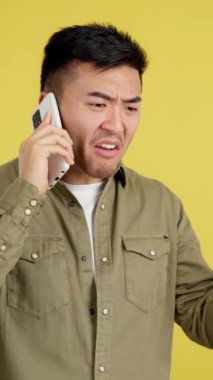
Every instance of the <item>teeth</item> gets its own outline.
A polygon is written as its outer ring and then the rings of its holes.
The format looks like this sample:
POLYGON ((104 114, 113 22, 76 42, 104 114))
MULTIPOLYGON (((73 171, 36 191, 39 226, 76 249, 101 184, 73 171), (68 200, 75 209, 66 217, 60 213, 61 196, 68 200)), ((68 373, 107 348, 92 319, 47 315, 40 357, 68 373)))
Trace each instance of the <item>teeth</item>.
POLYGON ((100 147, 106 149, 115 149, 116 147, 116 145, 114 144, 101 144, 100 147))

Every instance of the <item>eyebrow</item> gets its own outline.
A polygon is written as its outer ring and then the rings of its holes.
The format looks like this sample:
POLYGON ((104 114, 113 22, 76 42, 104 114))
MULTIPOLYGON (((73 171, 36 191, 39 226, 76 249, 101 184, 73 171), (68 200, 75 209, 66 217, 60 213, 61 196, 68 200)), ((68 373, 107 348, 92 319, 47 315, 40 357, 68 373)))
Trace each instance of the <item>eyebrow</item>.
MULTIPOLYGON (((113 100, 115 99, 110 96, 104 93, 96 91, 93 92, 87 93, 87 96, 91 96, 100 98, 111 101, 112 100, 113 100)), ((138 103, 142 101, 142 98, 139 96, 138 96, 125 100, 122 101, 125 103, 138 103)))

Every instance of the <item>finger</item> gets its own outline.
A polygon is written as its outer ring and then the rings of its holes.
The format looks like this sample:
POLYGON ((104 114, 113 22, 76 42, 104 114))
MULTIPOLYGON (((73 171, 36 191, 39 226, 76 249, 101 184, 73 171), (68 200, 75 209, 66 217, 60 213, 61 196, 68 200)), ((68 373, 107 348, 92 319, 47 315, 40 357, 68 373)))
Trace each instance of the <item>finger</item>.
POLYGON ((59 145, 46 145, 47 158, 48 157, 52 156, 50 155, 55 155, 57 154, 61 156, 66 160, 69 165, 73 165, 74 163, 74 159, 67 150, 59 145))
POLYGON ((59 135, 55 135, 51 134, 52 135, 48 135, 36 140, 36 143, 40 145, 59 145, 64 148, 68 150, 73 159, 73 152, 72 145, 69 140, 65 139, 64 137, 59 135))
POLYGON ((72 145, 70 141, 71 140, 69 140, 58 134, 52 134, 54 133, 50 134, 49 134, 36 139, 30 142, 29 146, 31 146, 31 150, 35 147, 39 155, 44 153, 45 155, 48 153, 45 153, 46 149, 46 145, 47 146, 49 147, 50 145, 55 146, 57 145, 67 150, 68 153, 73 160, 74 156, 72 145))
POLYGON ((55 135, 59 135, 70 141, 71 145, 73 145, 72 139, 71 138, 69 134, 65 129, 50 125, 45 125, 45 127, 44 129, 42 125, 41 129, 40 126, 37 128, 36 129, 31 136, 30 139, 35 140, 36 138, 36 140, 44 136, 51 135, 51 134, 55 135))

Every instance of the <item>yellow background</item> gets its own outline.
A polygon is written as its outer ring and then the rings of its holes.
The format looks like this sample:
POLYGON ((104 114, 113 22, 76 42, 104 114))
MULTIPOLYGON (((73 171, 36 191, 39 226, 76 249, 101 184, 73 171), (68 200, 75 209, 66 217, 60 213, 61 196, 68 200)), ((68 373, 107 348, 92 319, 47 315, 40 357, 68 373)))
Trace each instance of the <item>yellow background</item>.
MULTIPOLYGON (((29 1, 19 0, 1 1, 0 6, 0 89, 0 164, 17 156, 19 143, 31 133, 30 116, 38 101, 40 66, 43 47, 50 35, 61 27, 95 21, 113 23, 123 30, 128 30, 144 47, 148 51, 150 62, 149 68, 144 76, 143 107, 141 126, 126 157, 126 163, 145 175, 157 178, 165 183, 182 198, 193 225, 201 240, 204 256, 213 268, 212 240, 213 186, 212 166, 213 110, 212 104, 213 80, 213 0, 192 1, 182 0, 110 0, 106 1, 92 0, 29 1)), ((179 328, 175 326, 171 380, 197 379, 213 380, 212 352, 189 341, 179 328)))

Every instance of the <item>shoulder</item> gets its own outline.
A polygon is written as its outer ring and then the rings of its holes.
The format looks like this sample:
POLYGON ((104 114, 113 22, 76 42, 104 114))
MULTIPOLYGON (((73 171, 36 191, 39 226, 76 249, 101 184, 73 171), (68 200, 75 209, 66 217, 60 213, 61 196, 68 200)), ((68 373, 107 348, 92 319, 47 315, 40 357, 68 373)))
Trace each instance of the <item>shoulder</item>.
POLYGON ((15 180, 18 176, 18 160, 17 158, 4 164, 0 166, 0 195, 4 193, 8 188, 15 180))
POLYGON ((136 185, 143 188, 144 189, 148 188, 149 189, 154 189, 158 190, 169 191, 170 192, 169 188, 159 180, 144 176, 132 169, 127 167, 124 167, 126 178, 127 186, 131 186, 135 187, 136 185))
POLYGON ((163 183, 159 180, 143 176, 132 169, 126 167, 124 168, 126 177, 126 185, 130 192, 136 196, 142 197, 148 199, 152 202, 156 201, 157 202, 175 203, 180 204, 180 201, 176 194, 172 191, 163 183))

